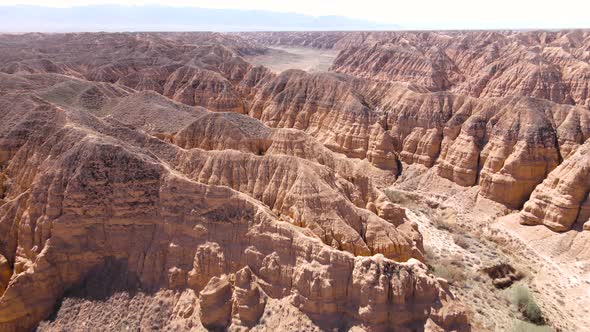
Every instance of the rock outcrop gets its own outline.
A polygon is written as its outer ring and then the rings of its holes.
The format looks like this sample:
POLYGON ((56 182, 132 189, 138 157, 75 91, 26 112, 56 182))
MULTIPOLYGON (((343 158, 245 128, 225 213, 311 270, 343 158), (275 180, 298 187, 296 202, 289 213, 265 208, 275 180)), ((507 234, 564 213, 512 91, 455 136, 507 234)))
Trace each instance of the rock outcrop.
POLYGON ((232 297, 233 293, 232 284, 228 281, 227 276, 213 277, 199 294, 201 302, 200 304, 201 312, 201 322, 206 329, 210 330, 219 330, 228 326, 231 318, 232 308, 232 297))
POLYGON ((310 74, 296 70, 290 70, 282 73, 263 86, 254 97, 248 115, 258 119, 270 127, 292 128, 303 130, 314 137, 331 150, 345 155, 350 158, 368 159, 376 166, 398 173, 397 165, 398 161, 397 157, 393 151, 393 140, 381 125, 380 115, 372 111, 355 92, 352 86, 346 79, 328 73, 310 74))
POLYGON ((241 325, 245 327, 250 327, 257 324, 264 311, 267 301, 267 296, 258 283, 255 276, 250 269, 246 267, 236 273, 234 287, 234 300, 232 309, 234 320, 233 324, 241 325))

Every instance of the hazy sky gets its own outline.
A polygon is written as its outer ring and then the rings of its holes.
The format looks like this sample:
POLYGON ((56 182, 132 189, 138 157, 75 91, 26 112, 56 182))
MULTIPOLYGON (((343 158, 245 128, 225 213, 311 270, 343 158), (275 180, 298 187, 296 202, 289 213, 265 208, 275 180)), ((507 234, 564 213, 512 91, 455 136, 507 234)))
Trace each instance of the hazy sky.
POLYGON ((148 1, 126 0, 113 1, 107 0, 81 0, 75 1, 59 0, 55 1, 39 0, 8 1, 0 0, 0 5, 29 4, 57 7, 65 7, 111 3, 132 5, 155 4, 212 8, 257 9, 284 12, 293 12, 316 16, 329 15, 338 15, 386 23, 395 23, 407 28, 579 28, 590 28, 590 0, 424 0, 310 0, 164 0, 148 1))

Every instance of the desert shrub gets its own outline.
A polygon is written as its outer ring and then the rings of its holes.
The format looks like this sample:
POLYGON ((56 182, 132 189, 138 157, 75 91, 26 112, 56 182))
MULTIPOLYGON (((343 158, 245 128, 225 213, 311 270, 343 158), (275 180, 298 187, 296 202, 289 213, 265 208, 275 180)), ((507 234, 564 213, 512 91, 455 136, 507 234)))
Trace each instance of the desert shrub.
POLYGON ((384 191, 386 195, 392 202, 397 203, 401 203, 405 198, 403 194, 401 192, 392 190, 386 190, 384 191))
POLYGON ((456 234, 454 235, 453 236, 453 241, 459 246, 464 249, 466 249, 469 247, 469 243, 465 237, 461 235, 457 234, 456 234))
POLYGON ((542 313, 540 308, 534 300, 526 304, 523 310, 524 310, 523 314, 532 322, 537 323, 543 323, 543 318, 542 313))
POLYGON ((431 261, 435 260, 438 256, 433 248, 427 245, 425 245, 424 248, 424 254, 427 261, 431 261))
POLYGON ((520 308, 521 307, 525 305, 527 303, 531 301, 532 297, 528 288, 524 286, 520 285, 516 285, 512 290, 511 296, 511 300, 513 304, 520 308))
POLYGON ((446 264, 450 264, 457 267, 461 268, 465 268, 465 264, 463 258, 463 256, 459 254, 453 254, 453 255, 442 261, 446 264))
POLYGON ((447 280, 450 284, 457 285, 465 281, 465 275, 462 269, 452 265, 438 265, 433 267, 433 274, 439 277, 447 280))
POLYGON ((511 301, 515 304, 524 317, 531 322, 538 324, 542 324, 544 321, 541 310, 534 298, 527 287, 520 285, 518 285, 513 288, 511 297, 511 301))
POLYGON ((435 276, 445 279, 451 284, 456 286, 460 286, 466 281, 466 277, 465 270, 461 257, 457 255, 452 256, 452 257, 440 260, 436 262, 431 266, 432 272, 435 276))
POLYGON ((451 232, 452 230, 452 226, 444 222, 439 221, 441 220, 436 220, 435 222, 435 226, 437 229, 446 231, 451 232))
POLYGON ((416 199, 410 196, 409 194, 402 191, 396 190, 391 190, 385 190, 384 192, 391 202, 399 204, 403 206, 416 206, 416 199))
POLYGON ((457 234, 465 234, 465 230, 457 221, 456 214, 452 210, 448 209, 443 209, 445 210, 440 210, 432 216, 432 220, 434 225, 437 229, 446 231, 450 233, 457 234))
POLYGON ((434 274, 435 270, 434 266, 433 266, 429 264, 427 264, 428 272, 432 274, 434 274))
POLYGON ((542 326, 519 320, 516 320, 513 329, 514 332, 554 332, 554 331, 551 327, 547 326, 542 326))

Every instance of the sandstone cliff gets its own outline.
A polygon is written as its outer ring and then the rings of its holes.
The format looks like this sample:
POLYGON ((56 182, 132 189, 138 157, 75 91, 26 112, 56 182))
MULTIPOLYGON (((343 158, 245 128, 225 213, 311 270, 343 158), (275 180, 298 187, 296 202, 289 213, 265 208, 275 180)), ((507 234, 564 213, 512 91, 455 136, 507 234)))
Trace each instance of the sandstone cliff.
POLYGON ((536 187, 530 199, 525 205, 521 214, 521 222, 528 224, 543 224, 556 231, 565 231, 571 229, 574 224, 578 223, 580 227, 589 221, 588 200, 590 189, 590 158, 588 154, 590 150, 590 141, 579 147, 579 148, 547 177, 542 184, 536 187))

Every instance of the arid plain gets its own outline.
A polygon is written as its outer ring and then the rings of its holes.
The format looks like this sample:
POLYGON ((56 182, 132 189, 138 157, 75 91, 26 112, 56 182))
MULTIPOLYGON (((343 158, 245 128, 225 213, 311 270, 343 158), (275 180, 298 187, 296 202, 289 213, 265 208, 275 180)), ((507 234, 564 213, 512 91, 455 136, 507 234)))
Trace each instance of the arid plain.
POLYGON ((262 331, 586 331, 590 325, 590 30, 547 31, 155 33, 0 34, 0 331, 200 331, 205 330, 262 331))

